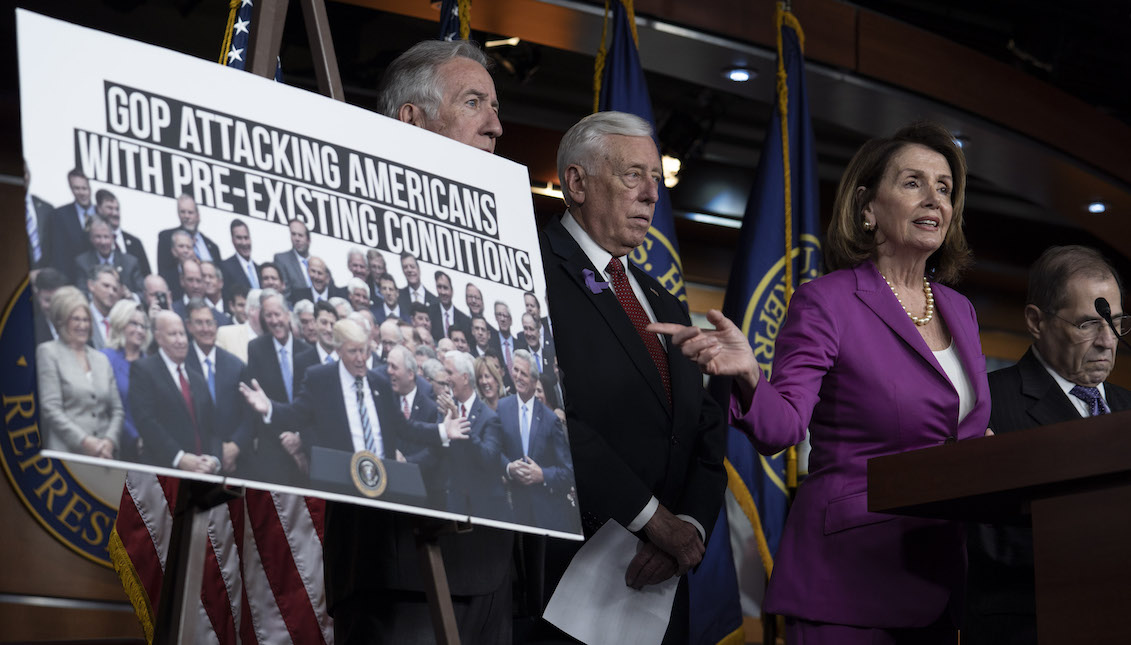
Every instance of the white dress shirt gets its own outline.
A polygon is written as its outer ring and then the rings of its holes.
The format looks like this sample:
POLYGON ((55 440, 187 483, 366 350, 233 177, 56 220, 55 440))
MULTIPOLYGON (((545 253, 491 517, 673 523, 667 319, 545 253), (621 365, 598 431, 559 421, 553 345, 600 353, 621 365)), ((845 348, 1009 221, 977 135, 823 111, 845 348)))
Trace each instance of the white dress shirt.
MULTIPOLYGON (((343 363, 339 362, 339 374, 354 452, 367 449, 365 442, 361 413, 358 406, 355 385, 357 379, 348 371, 343 363)), ((381 435, 381 428, 372 391, 367 377, 361 377, 363 388, 363 401, 366 415, 369 420, 377 455, 380 459, 385 457, 381 435)))

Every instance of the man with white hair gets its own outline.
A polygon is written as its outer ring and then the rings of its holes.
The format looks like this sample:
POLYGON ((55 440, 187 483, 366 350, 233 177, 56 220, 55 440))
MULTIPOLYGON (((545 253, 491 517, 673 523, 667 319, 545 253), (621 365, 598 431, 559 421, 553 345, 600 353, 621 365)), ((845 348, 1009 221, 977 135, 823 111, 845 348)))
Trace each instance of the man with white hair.
POLYGON ((369 279, 369 269, 365 249, 353 245, 347 253, 347 267, 352 277, 359 279, 367 283, 369 279))
POLYGON ((311 286, 307 288, 293 288, 291 292, 291 300, 296 301, 308 298, 312 303, 327 301, 333 297, 349 297, 347 290, 333 284, 332 277, 324 260, 316 256, 310 256, 307 262, 307 269, 311 286))
POLYGON ((470 354, 453 350, 446 353, 442 360, 449 378, 457 416, 470 422, 470 441, 465 444, 449 446, 442 456, 447 491, 446 510, 457 513, 508 520, 510 516, 498 472, 498 464, 501 453, 502 427, 496 414, 477 396, 474 361, 470 354))
MULTIPOLYGON (((650 228, 663 172, 651 126, 638 116, 618 112, 601 112, 587 116, 566 133, 558 149, 557 168, 568 211, 543 229, 542 250, 557 354, 569 399, 568 426, 583 528, 588 537, 610 519, 647 537, 625 570, 624 582, 637 590, 679 576, 676 597, 664 643, 688 641, 689 609, 685 573, 700 562, 723 500, 726 478, 723 461, 726 438, 723 413, 703 389, 699 368, 644 327, 650 321, 690 323, 682 304, 651 277, 627 261, 627 255, 643 242, 650 228), (597 293, 579 279, 585 271, 609 287, 597 293)), ((581 545, 557 543, 553 559, 563 566, 581 545)))
POLYGON ((260 298, 263 291, 259 289, 252 289, 247 294, 245 307, 247 319, 246 323, 225 325, 217 329, 216 345, 235 355, 246 363, 248 359, 248 346, 250 341, 260 336, 262 332, 260 325, 260 298))
POLYGON ((130 367, 130 386, 128 401, 134 423, 144 444, 143 461, 153 465, 201 473, 216 473, 220 471, 221 439, 215 431, 215 408, 207 384, 201 375, 185 366, 189 343, 183 320, 171 311, 163 310, 156 314, 154 336, 159 352, 134 361, 130 367))
POLYGON ((347 283, 346 287, 348 300, 355 311, 359 311, 363 309, 369 309, 371 305, 370 292, 369 285, 362 279, 353 276, 347 283))
POLYGON ((292 331, 313 347, 318 341, 315 325, 314 303, 307 299, 297 301, 293 308, 292 325, 292 331))
MULTIPOLYGON (((337 642, 419 642, 431 639, 434 634, 429 609, 423 593, 424 579, 412 558, 396 558, 394 549, 384 552, 358 540, 358 536, 375 536, 408 546, 403 553, 414 548, 412 522, 400 514, 328 503, 325 534, 327 605, 333 618, 337 642)), ((412 47, 388 66, 380 88, 380 111, 387 116, 423 128, 492 154, 502 130, 494 84, 487 70, 489 59, 474 45, 465 41, 424 41, 412 47)), ((511 642, 512 610, 510 577, 513 536, 508 532, 477 527, 468 534, 450 535, 439 538, 461 642, 474 643, 502 643, 511 642)), ((415 258, 408 256, 400 260, 409 289, 415 284, 424 295, 426 307, 427 295, 419 281, 420 270, 415 258)))
MULTIPOLYGON (((298 390, 306 370, 318 362, 318 354, 314 348, 291 333, 290 312, 286 309, 282 294, 266 288, 260 295, 260 324, 263 333, 248 344, 248 376, 256 380, 270 399, 286 402, 291 401, 298 390)), ((307 482, 309 464, 301 450, 301 442, 297 432, 286 431, 281 432, 260 423, 257 434, 256 467, 266 481, 283 484, 302 485, 307 482)))

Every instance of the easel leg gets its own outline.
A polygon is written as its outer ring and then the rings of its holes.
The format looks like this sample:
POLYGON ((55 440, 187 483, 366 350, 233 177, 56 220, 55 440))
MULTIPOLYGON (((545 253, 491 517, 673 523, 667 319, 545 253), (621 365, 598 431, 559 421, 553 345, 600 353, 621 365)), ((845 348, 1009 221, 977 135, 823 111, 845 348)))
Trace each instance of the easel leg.
POLYGON ((199 621, 196 614, 196 608, 200 598, 208 522, 208 512, 212 507, 242 495, 242 489, 237 491, 224 488, 222 485, 181 479, 179 483, 168 552, 157 613, 154 634, 154 643, 196 643, 195 630, 199 621))
POLYGON ((438 540, 439 535, 457 531, 459 526, 452 522, 436 522, 418 516, 416 523, 417 547, 420 567, 425 579, 425 587, 436 638, 438 645, 459 645, 460 641, 448 584, 438 540))

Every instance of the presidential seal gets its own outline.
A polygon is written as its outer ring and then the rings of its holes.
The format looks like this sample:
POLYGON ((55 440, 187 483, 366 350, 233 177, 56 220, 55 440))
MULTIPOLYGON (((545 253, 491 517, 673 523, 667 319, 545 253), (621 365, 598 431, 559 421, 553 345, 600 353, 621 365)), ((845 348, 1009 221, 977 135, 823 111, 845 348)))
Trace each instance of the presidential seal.
POLYGON ((2 398, 5 440, 0 442, 0 463, 8 480, 21 501, 43 528, 66 546, 88 560, 110 567, 108 544, 126 472, 101 466, 72 464, 42 456, 40 452, 42 438, 38 422, 34 327, 30 288, 26 279, 7 305, 0 320, 0 394, 2 398))
POLYGON ((387 473, 384 465, 378 457, 368 450, 362 450, 354 454, 351 460, 350 470, 353 481, 360 494, 372 498, 380 497, 385 491, 387 484, 387 473))

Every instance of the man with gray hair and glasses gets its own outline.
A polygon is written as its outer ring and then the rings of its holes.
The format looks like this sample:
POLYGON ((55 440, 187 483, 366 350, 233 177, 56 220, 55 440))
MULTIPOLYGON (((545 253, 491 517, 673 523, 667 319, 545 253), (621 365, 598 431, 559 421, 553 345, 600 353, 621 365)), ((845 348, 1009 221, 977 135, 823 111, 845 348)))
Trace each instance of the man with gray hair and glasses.
MULTIPOLYGON (((1095 249, 1074 245, 1049 247, 1030 268, 1028 293, 1024 313, 1026 327, 1034 340, 1032 345, 1015 365, 988 374, 992 405, 990 421, 991 430, 998 434, 1131 409, 1131 392, 1105 381, 1114 367, 1118 337, 1131 331, 1131 317, 1124 314, 1120 277, 1112 265, 1095 249), (1100 298, 1107 302, 1108 312, 1097 311, 1100 298), (1104 321, 1103 313, 1108 313, 1113 324, 1104 321)), ((1035 589, 1032 531, 1029 527, 973 524, 968 541, 969 563, 966 624, 961 631, 963 644, 1036 644, 1035 589)))
MULTIPOLYGON (((723 500, 727 477, 723 465, 726 431, 722 412, 703 388, 699 369, 657 335, 644 329, 649 322, 690 323, 683 305, 651 277, 627 261, 627 256, 644 241, 651 224, 662 176, 661 162, 650 124, 637 116, 619 112, 598 112, 582 119, 566 133, 558 149, 557 168, 568 211, 545 227, 542 248, 555 345, 568 400, 567 421, 583 529, 587 538, 610 520, 645 538, 617 581, 636 589, 680 577, 664 643, 686 643, 689 636, 689 600, 685 573, 700 562, 723 500)), ((548 566, 563 569, 580 545, 552 539, 547 548, 548 566)), ((547 571, 547 589, 552 589, 558 571, 547 571)))
MULTIPOLYGON (((433 629, 424 591, 424 577, 416 565, 413 517, 396 513, 341 504, 328 504, 324 544, 328 609, 334 618, 335 640, 340 643, 385 642, 393 643, 430 642, 433 629), (399 553, 378 553, 357 540, 358 535, 374 536, 397 545, 399 553)), ((501 130, 495 85, 488 71, 489 59, 476 45, 465 41, 425 41, 413 46, 389 65, 379 88, 379 112, 492 154, 501 130)), ((512 608, 510 575, 513 538, 511 532, 477 527, 469 532, 439 538, 461 643, 507 643, 511 641, 512 608)))

